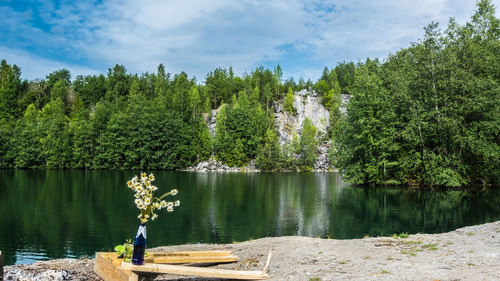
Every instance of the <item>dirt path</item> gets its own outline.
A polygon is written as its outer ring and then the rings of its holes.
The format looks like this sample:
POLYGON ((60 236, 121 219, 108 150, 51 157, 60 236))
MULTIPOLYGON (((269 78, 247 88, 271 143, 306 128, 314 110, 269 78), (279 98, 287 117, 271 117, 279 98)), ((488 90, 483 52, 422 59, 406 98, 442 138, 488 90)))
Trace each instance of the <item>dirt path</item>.
MULTIPOLYGON (((248 270, 257 270, 263 268, 270 246, 273 250, 273 256, 269 268, 270 280, 427 280, 500 280, 500 220, 498 222, 462 228, 448 233, 438 234, 417 234, 404 238, 382 237, 346 240, 323 239, 303 237, 285 237, 265 238, 233 244, 217 245, 201 244, 161 247, 153 250, 175 251, 180 250, 230 250, 241 259, 238 263, 222 265, 218 267, 248 270)), ((93 259, 62 259, 31 264, 6 267, 6 280, 101 280, 92 271, 93 259)), ((141 280, 195 280, 214 281, 220 279, 195 278, 166 275, 144 276, 141 280)))

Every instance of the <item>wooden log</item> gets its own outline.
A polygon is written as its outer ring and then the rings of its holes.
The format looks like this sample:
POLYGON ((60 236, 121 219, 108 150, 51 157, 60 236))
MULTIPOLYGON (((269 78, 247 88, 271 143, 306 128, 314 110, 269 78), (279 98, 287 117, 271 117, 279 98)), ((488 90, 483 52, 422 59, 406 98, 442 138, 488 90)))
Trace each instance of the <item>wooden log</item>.
POLYGON ((120 265, 123 259, 119 259, 117 253, 96 252, 96 259, 94 268, 94 272, 106 281, 138 281, 138 275, 130 271, 121 268, 120 265))
POLYGON ((3 264, 3 260, 2 253, 0 250, 0 281, 3 281, 4 280, 3 275, 4 277, 3 264))
POLYGON ((223 269, 205 268, 196 267, 180 265, 159 264, 155 264, 147 263, 143 265, 138 266, 130 263, 123 262, 121 265, 122 269, 132 271, 160 273, 205 277, 226 278, 245 280, 261 280, 268 279, 269 275, 263 271, 247 271, 223 269))

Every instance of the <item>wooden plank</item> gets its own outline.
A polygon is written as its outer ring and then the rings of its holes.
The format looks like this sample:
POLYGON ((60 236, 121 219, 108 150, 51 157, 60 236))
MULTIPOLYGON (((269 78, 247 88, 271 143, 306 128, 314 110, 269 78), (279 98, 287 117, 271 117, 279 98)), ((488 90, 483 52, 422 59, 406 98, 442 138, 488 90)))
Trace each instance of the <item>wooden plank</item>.
POLYGON ((3 276, 4 276, 3 266, 3 262, 2 251, 0 251, 0 280, 4 280, 3 276))
POLYGON ((152 258, 153 263, 158 264, 168 264, 203 263, 225 263, 238 261, 237 257, 231 255, 231 256, 194 256, 161 256, 152 258))
POLYGON ((164 256, 185 256, 194 257, 215 256, 230 256, 232 255, 231 251, 179 251, 175 252, 148 252, 148 255, 151 255, 155 257, 164 256))
POLYGON ((117 253, 113 253, 98 252, 96 255, 96 259, 94 268, 94 272, 106 281, 138 281, 138 275, 128 270, 121 268, 120 265, 123 259, 119 259, 117 253))
POLYGON ((245 280, 261 280, 268 279, 269 275, 262 271, 245 271, 224 269, 204 268, 180 265, 157 264, 147 263, 143 265, 138 266, 130 263, 123 262, 121 265, 121 268, 127 270, 144 272, 163 273, 194 276, 206 277, 227 278, 245 280))

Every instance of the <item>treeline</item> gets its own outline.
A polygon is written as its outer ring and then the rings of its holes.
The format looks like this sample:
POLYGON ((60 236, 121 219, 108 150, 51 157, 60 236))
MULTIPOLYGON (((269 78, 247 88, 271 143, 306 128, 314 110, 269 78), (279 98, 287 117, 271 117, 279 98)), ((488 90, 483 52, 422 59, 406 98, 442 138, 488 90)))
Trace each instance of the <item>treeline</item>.
POLYGON ((231 69, 218 68, 207 74, 203 83, 198 83, 183 72, 172 76, 161 64, 155 73, 129 74, 123 66, 117 64, 104 75, 77 76, 72 82, 69 70, 58 70, 39 81, 22 81, 20 68, 2 61, 0 67, 0 167, 93 168, 177 169, 187 167, 212 157, 232 166, 244 166, 254 159, 258 168, 265 170, 296 169, 307 170, 312 168, 317 155, 316 147, 319 141, 330 139, 333 143, 330 157, 335 166, 343 171, 346 178, 357 184, 412 184, 438 186, 459 186, 471 184, 500 185, 500 62, 499 21, 495 16, 495 9, 489 0, 480 0, 471 21, 462 26, 451 19, 443 33, 435 22, 426 27, 423 39, 381 61, 368 59, 362 63, 341 63, 332 69, 325 68, 319 81, 284 79, 280 65, 272 70, 259 67, 250 73, 237 77, 231 69), (315 90, 330 113, 330 130, 320 140, 312 123, 306 120, 299 136, 295 136, 290 144, 280 145, 274 122, 273 100, 283 102, 285 111, 294 114, 293 92, 309 87, 315 90), (211 137, 206 121, 213 109, 219 109, 216 136, 211 137), (341 93, 351 95, 345 117, 339 110, 341 93))
MULTIPOLYGON (((217 69, 207 74, 204 84, 199 84, 184 72, 174 75, 166 73, 163 65, 159 65, 156 73, 129 74, 123 66, 117 64, 104 75, 77 76, 72 82, 69 70, 64 69, 53 72, 44 79, 37 81, 22 81, 20 68, 2 60, 0 68, 0 167, 33 168, 37 167, 97 169, 105 168, 179 169, 194 165, 200 161, 213 157, 233 166, 243 166, 258 157, 258 166, 266 170, 287 169, 311 169, 313 162, 310 156, 300 157, 304 147, 313 147, 304 140, 315 142, 314 135, 298 138, 292 148, 283 149, 279 146, 271 102, 282 99, 286 94, 307 87, 316 87, 315 83, 301 79, 297 83, 293 79, 283 80, 279 64, 273 71, 259 67, 249 74, 234 76, 232 69, 217 69), (212 110, 219 108, 217 135, 212 139, 206 121, 212 110), (270 154, 277 156, 272 162, 268 161, 270 154)), ((333 94, 330 84, 335 85, 336 95, 340 94, 335 70, 325 70, 331 83, 321 86, 320 92, 330 101, 333 94)), ((312 123, 307 123, 306 130, 311 130, 312 123)), ((330 108, 334 103, 326 102, 330 108)))
POLYGON ((437 186, 460 186, 472 184, 500 184, 500 37, 499 20, 495 16, 495 9, 489 0, 480 0, 471 21, 462 26, 451 19, 443 33, 435 22, 425 27, 425 37, 420 41, 392 55, 383 63, 376 60, 368 60, 356 67, 351 91, 352 97, 347 107, 347 116, 336 135, 336 148, 334 157, 338 166, 344 169, 346 177, 354 183, 371 184, 413 184, 437 186))

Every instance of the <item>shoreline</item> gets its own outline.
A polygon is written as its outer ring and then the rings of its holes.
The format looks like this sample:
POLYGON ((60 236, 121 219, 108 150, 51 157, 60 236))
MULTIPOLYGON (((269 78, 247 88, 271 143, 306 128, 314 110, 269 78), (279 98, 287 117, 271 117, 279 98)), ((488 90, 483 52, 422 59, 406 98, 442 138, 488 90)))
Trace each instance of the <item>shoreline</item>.
MULTIPOLYGON (((271 277, 269 280, 306 280, 317 278, 312 280, 474 280, 498 280, 500 273, 500 221, 491 223, 464 227, 450 232, 438 234, 416 234, 403 238, 394 236, 344 240, 314 238, 297 236, 271 237, 230 244, 192 244, 154 248, 147 250, 156 251, 206 250, 228 250, 241 259, 236 263, 219 265, 218 268, 224 268, 246 270, 260 270, 265 263, 269 249, 273 248, 273 255, 268 272, 271 277)), ((5 266, 5 280, 101 280, 93 271, 94 259, 83 258, 79 259, 60 259, 36 262, 28 265, 5 266)), ((170 275, 148 276, 144 280, 195 280, 214 281, 223 279, 211 278, 200 278, 170 275)))

